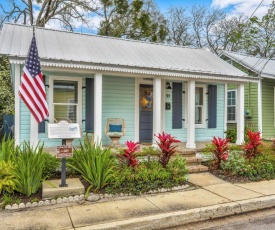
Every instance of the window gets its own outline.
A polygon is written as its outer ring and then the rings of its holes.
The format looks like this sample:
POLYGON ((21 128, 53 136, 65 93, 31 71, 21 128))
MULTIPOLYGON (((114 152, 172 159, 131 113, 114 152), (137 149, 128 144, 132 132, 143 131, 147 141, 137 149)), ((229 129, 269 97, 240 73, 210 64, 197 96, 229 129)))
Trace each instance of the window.
POLYGON ((199 127, 204 126, 205 116, 205 108, 204 110, 205 104, 205 96, 204 90, 205 92, 205 87, 195 87, 195 121, 196 127, 199 127))
MULTIPOLYGON (((205 124, 206 116, 205 117, 206 109, 205 110, 206 102, 206 85, 198 84, 195 88, 195 127, 198 128, 205 128, 205 124)), ((187 127, 188 119, 187 115, 188 105, 188 95, 189 94, 185 93, 185 102, 186 104, 185 109, 185 117, 187 118, 185 124, 185 128, 187 127)), ((186 93, 187 91, 189 89, 186 89, 186 93)))
POLYGON ((227 120, 229 123, 233 123, 236 122, 236 90, 228 90, 227 93, 227 120))
POLYGON ((53 121, 57 122, 61 120, 66 120, 73 123, 80 123, 81 119, 81 105, 82 101, 81 96, 82 95, 81 90, 82 85, 80 80, 76 78, 72 79, 73 78, 56 77, 52 77, 50 81, 50 88, 51 92, 50 99, 51 106, 50 109, 50 118, 53 123, 53 121))

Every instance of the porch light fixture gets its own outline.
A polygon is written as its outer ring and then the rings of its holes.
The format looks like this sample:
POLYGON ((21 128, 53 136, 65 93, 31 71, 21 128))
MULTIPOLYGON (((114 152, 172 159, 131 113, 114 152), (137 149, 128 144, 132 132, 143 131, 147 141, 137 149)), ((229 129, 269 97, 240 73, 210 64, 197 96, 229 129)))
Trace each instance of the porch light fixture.
POLYGON ((166 82, 166 89, 172 89, 171 84, 170 86, 170 82, 166 82))

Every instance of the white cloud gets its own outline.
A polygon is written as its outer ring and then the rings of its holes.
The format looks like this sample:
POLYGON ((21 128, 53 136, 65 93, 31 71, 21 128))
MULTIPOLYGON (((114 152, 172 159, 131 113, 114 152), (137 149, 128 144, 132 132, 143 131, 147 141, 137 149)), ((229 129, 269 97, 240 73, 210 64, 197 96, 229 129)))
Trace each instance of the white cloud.
MULTIPOLYGON (((211 7, 223 9, 227 9, 229 14, 231 15, 244 14, 247 16, 251 16, 251 15, 259 5, 261 1, 259 0, 212 0, 212 4, 211 7)), ((261 5, 257 10, 254 15, 258 17, 261 17, 266 14, 269 7, 272 1, 273 0, 264 0, 261 5)))

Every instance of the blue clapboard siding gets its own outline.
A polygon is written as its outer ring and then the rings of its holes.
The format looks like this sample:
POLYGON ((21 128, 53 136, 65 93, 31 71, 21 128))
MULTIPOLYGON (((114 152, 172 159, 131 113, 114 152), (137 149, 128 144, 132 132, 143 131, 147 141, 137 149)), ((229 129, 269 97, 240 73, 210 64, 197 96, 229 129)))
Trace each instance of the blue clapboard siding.
POLYGON ((119 140, 122 145, 126 140, 134 140, 134 135, 135 129, 134 125, 135 117, 135 78, 118 77, 108 76, 103 76, 103 100, 102 125, 103 129, 102 138, 102 144, 107 146, 111 142, 110 138, 105 135, 104 130, 106 123, 107 118, 121 118, 125 119, 126 125, 126 135, 119 140))
MULTIPOLYGON (((174 129, 172 128, 173 112, 173 94, 172 96, 173 89, 166 89, 165 94, 165 102, 167 102, 171 104, 171 109, 169 110, 165 110, 165 132, 169 133, 176 137, 179 140, 186 143, 187 137, 186 129, 184 127, 185 123, 186 122, 182 121, 182 127, 180 128, 174 129)), ((185 94, 182 93, 181 95, 182 99, 182 119, 185 119, 185 113, 184 109, 185 99, 185 94)), ((182 83, 182 91, 185 91, 185 86, 184 82, 179 82, 182 83)))
MULTIPOLYGON (((215 128, 208 129, 208 121, 206 121, 206 128, 196 128, 195 133, 195 140, 198 141, 208 141, 212 140, 213 136, 216 136, 223 137, 224 131, 224 92, 225 94, 224 87, 225 89, 224 84, 218 84, 217 87, 217 127, 215 128)), ((206 119, 209 119, 207 113, 208 115, 208 107, 207 105, 206 108, 206 119)), ((206 98, 206 104, 208 105, 208 98, 206 98)))
MULTIPOLYGON (((195 135, 196 141, 209 141, 211 140, 213 136, 218 136, 223 137, 224 127, 224 84, 220 84, 218 85, 217 86, 217 127, 215 128, 208 129, 208 121, 206 121, 205 128, 196 128, 195 131, 195 135)), ((183 127, 180 129, 173 129, 172 126, 172 105, 173 107, 172 98, 172 89, 166 89, 165 94, 166 95, 165 102, 170 102, 171 104, 171 110, 165 110, 165 132, 170 133, 174 136, 181 141, 186 142, 187 140, 187 127, 185 123, 187 121, 183 121, 183 127)), ((183 110, 189 108, 185 108, 186 99, 185 98, 186 93, 182 95, 182 113, 183 119, 186 119, 186 112, 183 110)), ((206 119, 208 119, 208 100, 206 97, 206 109, 205 113, 206 115, 206 119)), ((187 85, 187 84, 183 82, 183 91, 186 91, 187 85)))
MULTIPOLYGON (((93 75, 84 74, 80 74, 70 73, 63 74, 59 72, 50 72, 41 70, 44 72, 42 73, 46 75, 45 83, 48 84, 49 84, 49 77, 50 75, 55 76, 68 76, 68 80, 71 77, 78 77, 82 78, 82 85, 84 88, 86 85, 86 78, 93 78, 93 75)), ((44 145, 48 147, 54 147, 60 145, 61 145, 61 139, 48 139, 48 133, 47 128, 48 130, 48 122, 46 122, 46 133, 40 133, 39 132, 38 137, 42 144, 44 141, 44 145)), ((85 97, 86 93, 85 88, 82 91, 82 120, 85 119, 85 113, 86 111, 85 106, 86 102, 85 97)), ((73 145, 75 146, 79 146, 79 141, 83 141, 86 133, 82 132, 82 138, 80 139, 76 139, 73 141, 73 145)), ((46 87, 47 101, 49 101, 49 89, 50 88, 46 87)), ((85 120, 80 126, 81 130, 84 131, 85 129, 85 120)))

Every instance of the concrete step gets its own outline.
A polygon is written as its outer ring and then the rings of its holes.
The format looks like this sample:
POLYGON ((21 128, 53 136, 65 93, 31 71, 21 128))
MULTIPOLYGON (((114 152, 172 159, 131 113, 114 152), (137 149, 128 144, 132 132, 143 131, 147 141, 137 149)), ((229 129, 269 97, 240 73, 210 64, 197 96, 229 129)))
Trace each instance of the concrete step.
POLYGON ((203 158, 197 157, 189 157, 185 158, 186 160, 186 165, 188 166, 197 165, 201 165, 202 159, 203 158))
POLYGON ((186 158, 192 157, 196 157, 196 151, 194 150, 187 150, 181 151, 183 150, 179 150, 175 153, 178 155, 180 155, 186 158))
POLYGON ((203 165, 190 165, 192 166, 187 166, 187 167, 189 171, 189 173, 195 173, 202 172, 206 172, 208 171, 208 167, 203 165))

